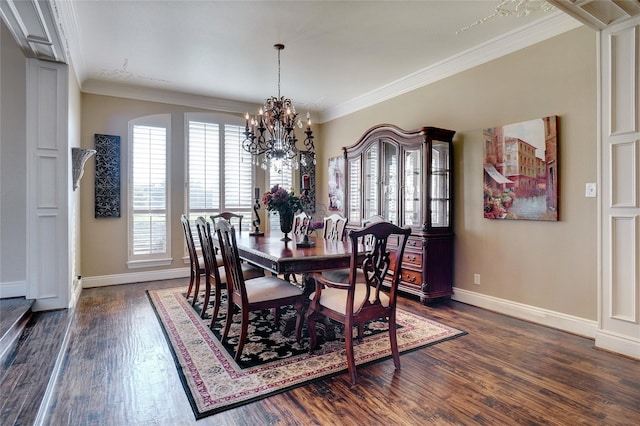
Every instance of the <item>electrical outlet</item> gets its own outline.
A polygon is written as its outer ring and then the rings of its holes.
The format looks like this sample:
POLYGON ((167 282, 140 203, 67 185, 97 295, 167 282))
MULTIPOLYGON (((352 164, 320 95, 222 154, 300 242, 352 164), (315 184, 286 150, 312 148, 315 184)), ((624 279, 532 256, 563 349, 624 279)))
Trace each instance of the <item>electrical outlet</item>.
POLYGON ((597 196, 597 190, 596 183, 586 183, 585 188, 585 197, 594 198, 597 196))
POLYGON ((476 285, 480 285, 480 274, 474 274, 473 281, 474 284, 476 285))

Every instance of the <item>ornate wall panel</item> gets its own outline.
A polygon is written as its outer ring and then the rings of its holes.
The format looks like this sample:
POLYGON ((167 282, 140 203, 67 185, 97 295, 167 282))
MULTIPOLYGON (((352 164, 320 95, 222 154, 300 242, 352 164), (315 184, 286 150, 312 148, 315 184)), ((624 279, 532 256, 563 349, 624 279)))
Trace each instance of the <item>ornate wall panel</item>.
POLYGON ((112 217, 120 217, 121 212, 120 185, 121 170, 120 169, 120 137, 118 136, 95 134, 96 163, 95 172, 95 218, 112 217))

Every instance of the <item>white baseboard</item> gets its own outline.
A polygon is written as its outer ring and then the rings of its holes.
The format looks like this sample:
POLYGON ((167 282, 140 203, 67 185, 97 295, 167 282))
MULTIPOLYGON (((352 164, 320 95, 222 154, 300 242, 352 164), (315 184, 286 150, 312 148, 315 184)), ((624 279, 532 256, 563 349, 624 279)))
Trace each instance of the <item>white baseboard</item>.
POLYGON ((170 279, 184 278, 190 276, 190 268, 176 268, 174 269, 169 269, 155 270, 122 274, 101 276, 87 277, 82 277, 82 288, 87 288, 136 283, 139 282, 154 281, 170 279))
POLYGON ((27 291, 26 293, 27 288, 26 281, 17 281, 15 282, 4 282, 0 283, 0 298, 26 297, 27 291))
POLYGON ((602 330, 598 330, 595 337, 596 347, 628 356, 640 360, 640 340, 632 340, 628 337, 619 335, 602 330))
POLYGON ((451 299, 458 301, 517 318, 589 338, 595 338, 597 330, 597 321, 590 320, 515 302, 486 295, 459 288, 454 288, 454 294, 451 299))

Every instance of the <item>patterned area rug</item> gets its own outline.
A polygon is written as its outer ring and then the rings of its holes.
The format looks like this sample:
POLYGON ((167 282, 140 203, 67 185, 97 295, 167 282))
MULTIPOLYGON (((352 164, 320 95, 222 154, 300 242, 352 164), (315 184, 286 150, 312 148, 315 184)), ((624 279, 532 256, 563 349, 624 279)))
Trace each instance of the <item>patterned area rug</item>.
MULTIPOLYGON (((233 360, 240 325, 236 321, 230 330, 228 343, 222 344, 219 339, 226 314, 224 301, 213 332, 209 328, 209 319, 200 319, 198 304, 195 309, 185 299, 184 288, 170 289, 148 291, 148 295, 169 343, 185 390, 197 420, 198 419, 309 383, 315 380, 346 372, 347 368, 342 331, 338 325, 334 325, 335 339, 330 341, 319 338, 320 346, 311 356, 308 352, 308 335, 305 327, 300 345, 293 336, 283 336, 284 323, 295 313, 292 309, 282 308, 280 325, 276 326, 271 311, 258 312, 250 314, 249 340, 245 345, 240 364, 233 360)), ((435 344, 467 333, 399 309, 397 315, 398 328, 397 333, 400 353, 435 344)), ((367 324, 364 338, 361 344, 355 341, 354 348, 357 366, 391 357, 386 321, 375 321, 367 324)))

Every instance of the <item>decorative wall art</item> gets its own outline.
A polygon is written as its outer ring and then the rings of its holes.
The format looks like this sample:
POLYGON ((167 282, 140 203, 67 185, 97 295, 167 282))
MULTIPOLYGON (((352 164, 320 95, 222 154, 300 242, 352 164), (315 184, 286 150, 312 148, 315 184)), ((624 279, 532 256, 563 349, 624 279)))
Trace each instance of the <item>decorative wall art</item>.
POLYGON ((120 195, 120 137, 118 136, 95 134, 96 161, 95 174, 95 218, 116 217, 120 217, 121 204, 120 195))
POLYGON ((72 187, 74 192, 79 186, 79 183, 84 173, 84 166, 86 162, 90 157, 96 153, 96 150, 92 149, 84 149, 76 147, 72 147, 72 187))
POLYGON ((344 211, 344 196, 345 174, 345 164, 344 157, 334 157, 329 159, 328 175, 329 197, 329 210, 334 211, 344 211))
POLYGON ((557 146, 558 142, 557 129, 558 116, 551 116, 484 130, 484 217, 491 219, 511 219, 553 221, 558 221, 558 169, 557 146))
POLYGON ((301 152, 300 155, 300 188, 303 189, 303 176, 309 176, 310 187, 307 198, 302 200, 303 210, 310 215, 316 212, 316 185, 314 157, 313 153, 301 152))

